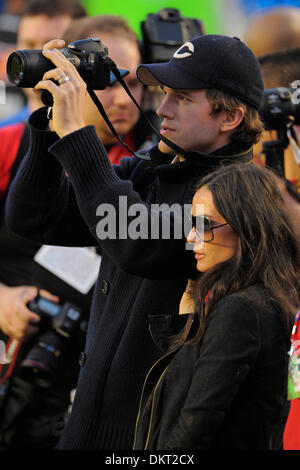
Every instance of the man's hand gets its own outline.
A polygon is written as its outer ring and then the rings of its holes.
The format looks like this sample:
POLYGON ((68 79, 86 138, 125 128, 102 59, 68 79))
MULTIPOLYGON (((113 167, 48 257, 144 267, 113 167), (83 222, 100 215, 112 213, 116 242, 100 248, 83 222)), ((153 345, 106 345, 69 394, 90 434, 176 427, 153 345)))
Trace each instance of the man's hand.
MULTIPOLYGON (((37 333, 40 320, 40 316, 35 313, 30 311, 26 306, 28 302, 34 299, 38 291, 36 287, 30 286, 10 287, 0 284, 0 328, 6 335, 18 340, 25 341, 27 340, 37 333)), ((44 290, 40 290, 40 295, 52 301, 58 302, 59 298, 44 290)))
POLYGON ((51 69, 44 74, 43 79, 35 86, 35 90, 47 90, 53 95, 53 105, 51 130, 55 131, 60 137, 62 137, 85 126, 83 119, 83 105, 87 91, 86 85, 75 68, 56 47, 63 47, 64 41, 55 39, 45 44, 43 49, 43 53, 46 58, 52 61, 57 68, 51 69), (52 80, 61 82, 60 86, 52 81, 52 80))

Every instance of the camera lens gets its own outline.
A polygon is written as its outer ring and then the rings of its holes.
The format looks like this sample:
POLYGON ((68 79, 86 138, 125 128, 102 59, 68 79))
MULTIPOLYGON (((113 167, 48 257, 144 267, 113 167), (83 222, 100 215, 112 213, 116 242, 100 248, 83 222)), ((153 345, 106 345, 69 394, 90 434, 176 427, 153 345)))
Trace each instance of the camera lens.
POLYGON ((52 383, 60 364, 60 358, 67 346, 67 339, 58 334, 54 331, 48 331, 38 337, 34 346, 29 352, 26 357, 22 362, 20 372, 23 377, 42 387, 49 387, 52 383))
POLYGON ((25 88, 33 88, 42 78, 45 72, 55 67, 53 63, 42 54, 42 50, 22 50, 12 53, 9 57, 7 63, 7 74, 11 82, 18 86, 25 88))
POLYGON ((10 81, 14 83, 15 85, 19 85, 24 75, 24 64, 21 55, 17 53, 13 53, 10 57, 7 64, 7 71, 10 81))

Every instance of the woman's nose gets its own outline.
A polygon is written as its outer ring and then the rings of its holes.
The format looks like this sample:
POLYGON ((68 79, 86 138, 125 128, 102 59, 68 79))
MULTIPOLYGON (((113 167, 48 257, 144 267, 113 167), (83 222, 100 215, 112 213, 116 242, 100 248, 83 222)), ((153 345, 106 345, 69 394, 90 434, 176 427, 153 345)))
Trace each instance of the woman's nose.
POLYGON ((194 244, 196 241, 196 231, 194 227, 192 227, 192 228, 188 234, 187 237, 187 242, 191 244, 194 244))
POLYGON ((187 239, 187 243, 193 245, 193 250, 199 250, 203 247, 204 243, 203 238, 200 236, 195 227, 192 227, 186 239, 187 239))

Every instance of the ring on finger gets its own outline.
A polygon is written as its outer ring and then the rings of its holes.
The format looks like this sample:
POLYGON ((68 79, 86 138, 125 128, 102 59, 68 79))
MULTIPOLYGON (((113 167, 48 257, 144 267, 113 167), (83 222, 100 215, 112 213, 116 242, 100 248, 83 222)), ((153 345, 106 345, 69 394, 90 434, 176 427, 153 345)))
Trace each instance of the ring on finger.
POLYGON ((57 80, 58 83, 65 75, 65 73, 63 72, 57 77, 56 81, 57 80))
POLYGON ((59 80, 58 81, 59 85, 61 85, 68 81, 69 80, 71 79, 67 76, 65 76, 59 80))

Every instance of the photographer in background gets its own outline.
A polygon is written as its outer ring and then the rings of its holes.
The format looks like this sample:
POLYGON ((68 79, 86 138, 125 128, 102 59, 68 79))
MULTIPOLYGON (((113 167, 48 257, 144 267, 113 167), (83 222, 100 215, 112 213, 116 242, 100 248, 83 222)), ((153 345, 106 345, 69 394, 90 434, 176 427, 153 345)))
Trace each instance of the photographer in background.
MULTIPOLYGON (((300 47, 268 53, 258 58, 260 63, 265 87, 266 89, 282 87, 290 87, 295 81, 300 80, 300 47)), ((289 210, 294 228, 300 239, 300 168, 298 163, 296 162, 293 148, 289 145, 284 151, 284 155, 285 179, 276 177, 277 182, 289 210)), ((284 432, 283 446, 284 450, 300 450, 300 398, 295 398, 290 400, 290 409, 284 432)), ((256 155, 259 155, 263 142, 277 139, 276 130, 264 132, 262 140, 255 148, 256 155)), ((299 149, 300 151, 300 126, 295 124, 294 129, 296 136, 299 149)), ((299 328, 297 324, 296 334, 295 339, 299 340, 299 328)))
MULTIPOLYGON (((269 53, 258 58, 261 67, 264 84, 264 89, 272 89, 280 87, 291 87, 293 82, 300 79, 300 48, 292 48, 294 49, 283 50, 276 52, 269 53)), ((300 240, 300 195, 297 189, 300 181, 300 168, 295 158, 294 151, 290 144, 284 150, 283 158, 284 174, 281 178, 279 175, 274 175, 290 213, 292 222, 297 235, 300 240)), ((257 163, 265 163, 265 158, 262 152, 264 142, 276 141, 278 138, 276 130, 265 130, 261 139, 254 147, 254 156, 257 163)), ((295 133, 298 138, 298 146, 300 151, 299 143, 300 137, 299 126, 295 125, 294 128, 295 133)), ((283 122, 282 126, 283 130, 285 126, 283 122)))
MULTIPOLYGON (((109 55, 119 68, 129 70, 129 74, 124 79, 130 91, 138 103, 141 104, 143 92, 143 87, 136 77, 136 70, 141 61, 141 56, 139 48, 137 35, 121 16, 107 15, 98 15, 100 16, 82 18, 73 22, 65 33, 64 38, 66 44, 83 38, 98 37, 108 47, 109 55)), ((157 140, 153 135, 152 131, 146 122, 144 118, 140 118, 140 112, 122 86, 117 82, 111 87, 101 90, 95 90, 95 94, 99 98, 110 121, 118 134, 124 142, 128 146, 134 151, 138 149, 152 147, 157 140)), ((107 150, 109 158, 112 164, 118 164, 123 155, 128 155, 128 151, 119 143, 107 125, 91 98, 88 94, 84 101, 83 117, 86 125, 94 125, 98 136, 107 150)))
MULTIPOLYGON (((26 4, 20 18, 17 37, 17 49, 41 49, 44 43, 50 40, 58 34, 62 36, 73 19, 86 16, 86 12, 78 0, 54 0, 50 2, 47 0, 29 0, 26 4)), ((13 124, 0 128, 0 200, 6 191, 9 180, 12 165, 17 154, 21 140, 23 147, 22 153, 25 154, 29 143, 24 122, 13 124)), ((32 89, 27 88, 23 90, 27 98, 28 116, 33 111, 43 105, 40 98, 32 89)))
MULTIPOLYGON (((92 293, 92 289, 87 294, 83 294, 35 261, 35 256, 41 248, 41 244, 27 241, 13 234, 5 224, 5 202, 9 186, 27 150, 29 143, 29 135, 27 124, 22 123, 0 128, 0 306, 0 318, 1 338, 6 344, 13 339, 12 344, 19 350, 16 363, 0 364, 0 446, 9 449, 42 449, 53 448, 58 438, 53 431, 53 427, 62 420, 70 402, 70 390, 76 386, 78 371, 78 355, 82 346, 83 338, 76 345, 73 341, 64 355, 59 373, 51 387, 45 388, 34 386, 31 382, 20 377, 19 370, 21 361, 31 349, 39 333, 40 316, 28 309, 27 303, 35 297, 38 291, 38 286, 42 288, 40 294, 55 302, 72 301, 81 308, 84 314, 88 317, 92 293)), ((41 48, 45 41, 49 40, 58 34, 63 35, 73 18, 85 16, 86 12, 77 0, 32 0, 27 2, 19 23, 18 36, 18 47, 26 49, 41 48)), ((30 111, 42 106, 39 97, 32 90, 26 89, 30 111)))

